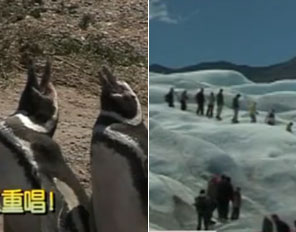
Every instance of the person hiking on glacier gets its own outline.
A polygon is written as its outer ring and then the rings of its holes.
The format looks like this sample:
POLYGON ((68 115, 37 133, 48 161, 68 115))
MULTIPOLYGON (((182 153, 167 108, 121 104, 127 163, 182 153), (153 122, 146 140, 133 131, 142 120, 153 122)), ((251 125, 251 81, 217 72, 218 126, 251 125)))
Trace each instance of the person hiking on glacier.
POLYGON ((275 125, 275 111, 273 108, 267 115, 265 121, 268 125, 275 125))
POLYGON ((233 194, 232 205, 232 212, 231 219, 234 220, 238 220, 240 215, 241 201, 241 189, 238 187, 237 187, 233 194))
POLYGON ((174 88, 170 88, 169 94, 168 92, 165 96, 165 100, 168 104, 169 107, 174 107, 174 94, 175 96, 174 88))
POLYGON ((251 103, 251 104, 249 108, 249 112, 251 120, 252 123, 256 123, 257 121, 256 115, 258 114, 256 106, 258 105, 256 104, 258 103, 255 102, 251 103))
POLYGON ((222 120, 221 115, 224 104, 224 102, 223 89, 220 89, 219 93, 218 93, 216 98, 217 106, 217 112, 216 119, 218 120, 222 120))
POLYGON ((204 113, 204 102, 205 104, 204 90, 202 87, 201 90, 197 93, 195 97, 196 98, 197 108, 197 112, 196 110, 197 115, 202 115, 203 117, 204 113))
POLYGON ((221 178, 221 180, 218 185, 217 190, 217 206, 219 219, 223 221, 224 220, 228 220, 229 208, 230 201, 233 199, 233 187, 231 182, 231 178, 224 175, 222 175, 221 178))
POLYGON ((239 98, 242 96, 239 94, 237 94, 233 100, 232 107, 234 111, 234 115, 232 121, 234 123, 239 123, 238 118, 239 111, 240 107, 239 98))
POLYGON ((293 122, 289 122, 287 125, 286 130, 291 133, 293 133, 292 129, 293 125, 293 122))
POLYGON ((187 103, 188 97, 187 92, 188 91, 184 90, 181 95, 180 101, 181 105, 181 110, 185 111, 186 109, 187 111, 187 103))
POLYGON ((206 115, 207 117, 212 118, 213 116, 214 107, 215 101, 215 96, 213 92, 211 92, 211 93, 208 100, 208 107, 206 115))
POLYGON ((204 229, 207 230, 208 230, 210 222, 211 204, 210 200, 206 195, 205 190, 201 190, 199 196, 195 198, 195 203, 194 203, 197 213, 198 217, 198 221, 197 230, 201 230, 202 228, 202 224, 204 225, 204 229))
POLYGON ((221 179, 219 175, 215 175, 211 177, 208 182, 207 190, 207 194, 213 201, 217 201, 217 192, 218 184, 220 183, 221 179))
POLYGON ((214 212, 217 207, 217 191, 218 185, 221 180, 221 179, 219 175, 214 175, 213 178, 212 176, 208 182, 207 191, 207 195, 211 201, 212 202, 212 206, 210 216, 210 224, 216 224, 214 223, 216 222, 212 221, 212 217, 214 212))

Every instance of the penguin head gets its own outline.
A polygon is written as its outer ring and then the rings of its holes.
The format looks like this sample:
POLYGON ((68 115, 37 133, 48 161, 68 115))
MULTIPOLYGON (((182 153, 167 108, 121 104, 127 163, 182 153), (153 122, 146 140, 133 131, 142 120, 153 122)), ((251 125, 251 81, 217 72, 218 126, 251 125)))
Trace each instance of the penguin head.
POLYGON ((102 87, 101 100, 101 107, 102 111, 122 121, 130 122, 134 120, 134 122, 139 123, 142 121, 142 117, 141 106, 139 100, 137 96, 131 88, 126 82, 118 80, 110 71, 107 67, 103 67, 99 74, 100 82, 102 87))
POLYGON ((41 79, 40 83, 38 83, 33 62, 29 61, 28 67, 27 82, 24 90, 22 93, 16 113, 22 114, 31 119, 36 124, 44 126, 48 133, 48 134, 53 135, 57 125, 58 117, 58 104, 57 93, 50 79, 51 77, 51 65, 50 61, 47 61, 43 75, 41 79))

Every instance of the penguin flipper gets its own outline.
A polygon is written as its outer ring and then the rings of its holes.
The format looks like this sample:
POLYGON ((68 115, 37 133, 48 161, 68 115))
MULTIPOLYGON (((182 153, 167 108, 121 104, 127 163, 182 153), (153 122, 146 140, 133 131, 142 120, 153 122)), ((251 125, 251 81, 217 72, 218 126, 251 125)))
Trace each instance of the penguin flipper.
POLYGON ((61 150, 59 146, 55 141, 50 139, 46 143, 38 141, 32 144, 32 148, 34 152, 36 160, 39 165, 39 169, 41 173, 49 179, 55 187, 55 191, 59 191, 59 195, 62 199, 60 200, 66 204, 63 210, 63 215, 65 214, 65 210, 67 207, 67 228, 72 224, 80 229, 76 231, 86 232, 90 230, 88 229, 89 219, 89 201, 87 196, 85 192, 74 173, 66 163, 63 157, 61 150))

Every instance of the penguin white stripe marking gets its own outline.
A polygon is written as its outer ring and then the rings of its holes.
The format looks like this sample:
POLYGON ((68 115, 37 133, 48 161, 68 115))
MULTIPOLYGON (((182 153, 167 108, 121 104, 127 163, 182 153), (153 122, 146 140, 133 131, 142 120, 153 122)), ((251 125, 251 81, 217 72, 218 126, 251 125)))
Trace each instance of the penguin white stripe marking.
POLYGON ((53 94, 53 102, 55 109, 54 115, 52 117, 53 120, 51 121, 56 120, 58 119, 59 106, 58 108, 58 99, 57 101, 58 97, 57 92, 53 86, 52 90, 53 94))
POLYGON ((110 129, 110 127, 100 126, 102 125, 97 125, 95 128, 94 133, 104 134, 105 135, 111 139, 128 146, 129 147, 134 150, 138 157, 139 158, 143 161, 146 160, 147 157, 144 155, 144 151, 140 148, 140 145, 129 136, 120 132, 116 131, 110 129))
MULTIPOLYGON (((69 210, 70 211, 79 206, 80 205, 79 200, 77 196, 71 187, 64 182, 60 180, 57 178, 53 178, 53 180, 58 190, 62 195, 66 203, 69 210)), ((79 222, 80 224, 79 218, 78 220, 77 215, 74 219, 73 223, 80 228, 84 227, 83 226, 82 224, 78 225, 79 222)), ((80 231, 83 231, 81 230, 77 229, 80 231)))
MULTIPOLYGON (((20 148, 24 153, 26 158, 36 171, 37 169, 38 171, 38 165, 34 158, 34 155, 29 142, 21 139, 14 134, 11 128, 8 128, 5 124, 5 122, 1 122, 0 125, 0 129, 3 130, 7 131, 15 140, 16 141, 10 141, 16 146, 20 147, 20 148), (15 143, 16 142, 18 143, 15 143)), ((36 173, 38 173, 37 171, 36 173)))
POLYGON ((35 122, 33 122, 26 116, 22 114, 17 114, 13 117, 17 117, 22 123, 25 127, 35 131, 38 132, 43 133, 47 133, 49 132, 46 128, 34 123, 35 122))
MULTIPOLYGON (((16 139, 21 145, 22 150, 26 151, 24 152, 27 159, 30 163, 31 164, 32 164, 35 169, 38 170, 38 165, 34 158, 34 156, 33 152, 30 147, 30 143, 15 136, 16 139)), ((38 173, 37 171, 36 173, 38 173)))
POLYGON ((64 199, 66 202, 70 211, 74 208, 78 206, 79 206, 79 201, 77 196, 71 187, 66 184, 66 183, 62 181, 57 178, 54 178, 55 186, 56 184, 57 188, 62 195, 63 195, 64 199))
POLYGON ((137 112, 136 116, 132 119, 130 120, 126 120, 126 122, 132 125, 139 125, 142 121, 142 115, 141 106, 136 94, 135 93, 131 88, 126 82, 119 82, 122 84, 130 91, 135 98, 135 99, 137 103, 137 112))

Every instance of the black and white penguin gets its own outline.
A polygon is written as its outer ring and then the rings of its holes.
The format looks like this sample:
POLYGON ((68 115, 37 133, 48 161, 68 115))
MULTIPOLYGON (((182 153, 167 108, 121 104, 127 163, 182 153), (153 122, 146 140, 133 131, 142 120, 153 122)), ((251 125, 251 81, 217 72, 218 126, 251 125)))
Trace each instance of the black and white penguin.
POLYGON ((56 129, 58 121, 58 99, 56 91, 50 80, 50 73, 51 67, 50 62, 47 62, 44 74, 39 84, 36 77, 33 63, 29 63, 28 77, 26 85, 21 97, 17 111, 0 123, 0 189, 20 189, 24 190, 39 189, 44 189, 48 193, 53 190, 55 197, 55 211, 42 215, 34 215, 30 213, 26 213, 22 215, 4 215, 4 232, 18 232, 22 231, 33 232, 61 232, 65 231, 82 232, 89 232, 88 198, 73 172, 67 165, 62 155, 60 147, 52 138, 56 129))
POLYGON ((92 185, 93 193, 92 197, 93 217, 98 232, 144 232, 148 231, 148 148, 148 132, 143 120, 140 102, 132 89, 126 82, 118 80, 105 66, 99 73, 100 80, 102 88, 101 99, 101 111, 93 129, 93 133, 91 145, 91 165, 92 185))

